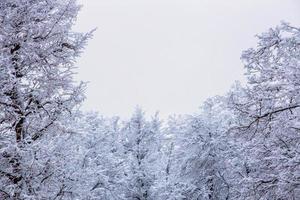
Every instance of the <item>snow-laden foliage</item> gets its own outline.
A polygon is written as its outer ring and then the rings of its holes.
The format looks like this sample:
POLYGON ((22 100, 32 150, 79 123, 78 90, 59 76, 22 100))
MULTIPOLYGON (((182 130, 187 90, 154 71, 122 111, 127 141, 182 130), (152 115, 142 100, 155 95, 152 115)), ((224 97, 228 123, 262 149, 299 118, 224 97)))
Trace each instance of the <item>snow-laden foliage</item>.
MULTIPOLYGON (((59 187, 64 188, 64 176, 59 174, 61 169, 55 166, 54 173, 51 177, 58 176, 44 188, 42 186, 46 179, 50 180, 51 168, 54 161, 50 158, 54 157, 59 162, 63 162, 59 158, 60 154, 55 155, 54 151, 62 147, 56 145, 48 146, 56 139, 49 136, 58 134, 61 120, 67 113, 71 113, 74 106, 83 100, 82 85, 75 86, 72 79, 75 58, 78 57, 90 34, 81 34, 72 32, 71 28, 76 18, 79 7, 73 0, 66 1, 56 0, 1 0, 0 5, 0 125, 0 172, 1 198, 27 199, 36 198, 49 198, 53 194, 61 195, 59 187), (44 142, 49 139, 48 144, 44 142)), ((59 167, 65 165, 62 163, 56 163, 59 167)))
POLYGON ((250 49, 244 52, 242 56, 247 72, 248 83, 246 87, 237 86, 230 94, 229 101, 230 108, 235 112, 238 122, 232 130, 237 134, 239 139, 243 142, 242 151, 245 164, 245 171, 241 174, 239 190, 242 191, 241 196, 245 199, 297 199, 300 195, 300 165, 299 161, 300 145, 300 80, 300 29, 296 28, 284 23, 280 26, 265 33, 259 36, 259 41, 257 49, 250 49))
POLYGON ((138 107, 129 120, 122 120, 117 117, 107 118, 95 113, 84 113, 76 109, 83 99, 83 84, 76 85, 73 80, 74 64, 91 33, 86 34, 74 33, 71 28, 75 21, 79 8, 75 0, 1 0, 0 5, 0 199, 10 200, 45 199, 122 200, 233 200, 237 199, 284 200, 295 200, 300 198, 300 35, 300 29, 285 23, 258 36, 258 46, 245 51, 242 56, 246 71, 247 85, 235 84, 227 95, 210 98, 202 106, 198 114, 172 117, 162 123, 157 114, 150 118, 138 107))
POLYGON ((122 129, 122 143, 124 147, 124 154, 127 163, 125 171, 124 170, 127 188, 126 193, 126 199, 138 199, 142 200, 151 199, 151 188, 154 184, 156 177, 156 170, 157 160, 159 157, 159 151, 160 147, 159 140, 160 126, 160 122, 157 117, 153 118, 150 122, 146 121, 143 112, 139 109, 137 109, 130 120, 124 124, 126 125, 122 129))

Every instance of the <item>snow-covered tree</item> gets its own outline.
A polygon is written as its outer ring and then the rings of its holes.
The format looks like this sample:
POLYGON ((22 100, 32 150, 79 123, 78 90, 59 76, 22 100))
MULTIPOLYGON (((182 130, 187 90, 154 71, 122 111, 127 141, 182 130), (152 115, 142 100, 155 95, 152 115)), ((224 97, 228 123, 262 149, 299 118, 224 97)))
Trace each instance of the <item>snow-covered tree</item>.
MULTIPOLYGON (((44 173, 47 169, 47 163, 37 162, 36 150, 39 144, 43 144, 42 138, 47 134, 55 131, 60 119, 72 110, 83 99, 82 90, 82 85, 75 86, 72 77, 75 59, 79 55, 90 35, 72 32, 71 28, 75 21, 79 8, 75 0, 1 0, 0 5, 0 50, 1 54, 0 65, 0 154, 0 178, 0 197, 17 199, 40 198, 37 177, 42 179, 50 175, 44 173)), ((52 139, 46 136, 44 137, 50 140, 52 139)))
POLYGON ((151 199, 151 187, 153 187, 156 177, 156 173, 155 169, 157 162, 159 149, 160 149, 159 139, 160 127, 160 120, 156 117, 150 122, 146 121, 143 111, 139 108, 137 108, 129 122, 125 122, 122 132, 123 137, 124 153, 126 158, 127 166, 125 170, 125 179, 127 183, 126 199, 135 199, 144 200, 151 199))
POLYGON ((172 177, 168 184, 168 194, 164 199, 226 199, 230 198, 231 192, 231 186, 229 182, 230 175, 229 171, 226 171, 226 167, 230 168, 230 157, 234 150, 233 145, 229 144, 230 139, 227 135, 227 127, 231 120, 231 113, 226 112, 227 110, 223 108, 224 102, 223 97, 216 98, 206 101, 199 114, 185 117, 177 120, 169 125, 168 131, 172 139, 171 147, 172 153, 171 162, 167 161, 169 170, 169 163, 172 163, 171 166, 172 177))
POLYGON ((246 73, 248 84, 244 87, 237 85, 230 94, 229 101, 229 105, 236 115, 238 123, 231 129, 243 143, 241 148, 245 162, 243 171, 241 171, 241 177, 238 181, 239 190, 243 199, 297 199, 300 194, 300 174, 299 151, 300 137, 299 138, 300 111, 300 29, 284 23, 283 24, 258 36, 259 42, 256 49, 250 49, 244 52, 242 58, 245 63, 246 73))
POLYGON ((66 165, 74 169, 74 173, 72 177, 76 181, 73 181, 73 191, 79 199, 124 199, 124 188, 127 184, 123 182, 124 169, 123 168, 125 161, 123 156, 122 145, 120 142, 120 127, 118 118, 105 118, 96 113, 86 113, 76 117, 70 123, 75 133, 71 135, 72 141, 69 149, 74 149, 71 155, 74 161, 70 164, 66 162, 66 165))

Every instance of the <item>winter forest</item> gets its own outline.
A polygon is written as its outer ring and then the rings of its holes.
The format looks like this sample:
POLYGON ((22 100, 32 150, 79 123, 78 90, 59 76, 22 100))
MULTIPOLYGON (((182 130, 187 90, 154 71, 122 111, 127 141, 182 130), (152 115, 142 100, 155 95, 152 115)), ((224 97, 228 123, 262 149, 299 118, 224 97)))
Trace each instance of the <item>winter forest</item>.
POLYGON ((296 200, 300 198, 300 28, 284 22, 257 36, 257 46, 245 50, 241 55, 245 70, 246 84, 236 82, 225 96, 210 97, 196 114, 172 116, 165 120, 160 119, 158 114, 150 118, 145 117, 144 110, 138 107, 129 120, 124 120, 117 117, 106 117, 96 112, 82 112, 79 107, 85 98, 84 89, 89 86, 74 80, 76 58, 80 56, 88 42, 92 42, 93 31, 86 33, 77 33, 72 30, 80 7, 75 0, 0 0, 0 200, 69 200, 73 199, 84 200, 271 200, 296 200))

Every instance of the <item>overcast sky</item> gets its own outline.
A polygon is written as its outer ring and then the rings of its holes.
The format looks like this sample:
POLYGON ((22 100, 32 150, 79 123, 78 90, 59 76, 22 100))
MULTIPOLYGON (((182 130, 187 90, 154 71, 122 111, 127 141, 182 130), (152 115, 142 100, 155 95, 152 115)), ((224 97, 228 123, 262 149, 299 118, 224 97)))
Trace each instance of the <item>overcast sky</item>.
POLYGON ((87 98, 83 106, 83 110, 97 110, 102 114, 109 116, 118 115, 122 117, 128 117, 136 105, 140 105, 149 115, 159 109, 162 117, 173 114, 195 113, 203 101, 207 98, 217 94, 224 94, 236 80, 242 80, 243 74, 243 67, 239 58, 243 50, 256 45, 255 35, 279 24, 282 19, 296 26, 300 26, 300 0, 294 0, 141 0, 79 0, 83 7, 78 17, 78 21, 75 27, 75 31, 86 32, 96 27, 98 28, 82 56, 77 63, 79 68, 77 78, 89 82, 87 92, 87 98))

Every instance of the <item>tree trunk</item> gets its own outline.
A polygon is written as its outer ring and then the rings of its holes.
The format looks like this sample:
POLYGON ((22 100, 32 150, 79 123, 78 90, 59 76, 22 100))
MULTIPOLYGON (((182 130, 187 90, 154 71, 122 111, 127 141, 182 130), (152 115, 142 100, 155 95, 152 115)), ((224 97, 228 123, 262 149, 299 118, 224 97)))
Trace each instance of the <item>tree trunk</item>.
POLYGON ((16 200, 20 200, 22 191, 23 184, 22 167, 20 151, 22 151, 23 146, 24 128, 25 120, 23 108, 23 103, 21 99, 20 100, 20 96, 18 88, 18 84, 23 75, 22 76, 21 69, 21 68, 18 62, 19 60, 18 54, 18 50, 21 48, 20 44, 14 44, 11 50, 12 60, 11 58, 12 64, 12 66, 15 70, 13 75, 15 76, 15 81, 14 85, 12 89, 9 93, 8 96, 9 96, 11 100, 13 105, 17 108, 18 108, 15 112, 15 113, 18 117, 14 124, 15 126, 15 134, 16 142, 17 146, 13 155, 14 155, 10 161, 12 169, 12 173, 13 177, 12 181, 15 187, 14 190, 13 195, 13 199, 16 200))

